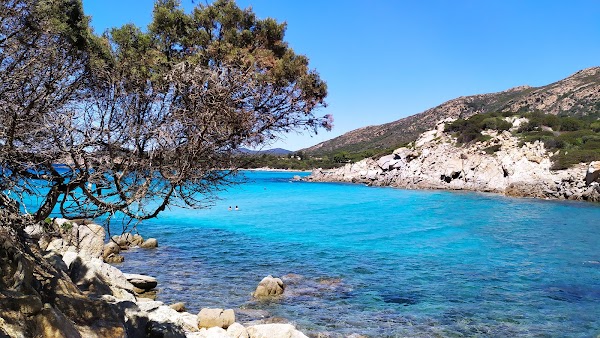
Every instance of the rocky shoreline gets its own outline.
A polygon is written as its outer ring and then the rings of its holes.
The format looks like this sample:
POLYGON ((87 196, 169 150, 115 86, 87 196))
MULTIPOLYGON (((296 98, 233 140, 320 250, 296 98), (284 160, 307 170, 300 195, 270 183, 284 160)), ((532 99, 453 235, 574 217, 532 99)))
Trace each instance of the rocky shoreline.
MULTIPOLYGON (((236 313, 231 309, 203 308, 197 315, 187 312, 183 303, 167 304, 155 300, 158 281, 153 277, 136 274, 125 274, 107 262, 119 257, 119 251, 132 247, 153 248, 159 244, 155 239, 142 240, 141 236, 128 234, 114 237, 105 244, 105 232, 103 226, 83 221, 78 222, 56 219, 50 222, 20 227, 0 226, 0 266, 3 270, 0 279, 0 337, 127 337, 260 338, 264 337, 283 338, 307 338, 290 323, 251 322, 245 326, 236 321, 236 313)), ((268 276, 261 281, 253 296, 258 299, 276 297, 283 293, 284 285, 280 279, 268 276)))
MULTIPOLYGON (((463 190, 497 193, 509 196, 548 199, 582 200, 596 202, 600 201, 600 162, 581 164, 565 170, 552 170, 551 153, 547 152, 542 142, 524 143, 507 131, 502 132, 488 131, 490 140, 461 146, 457 144, 453 136, 444 131, 446 120, 439 122, 434 130, 423 133, 411 146, 397 149, 392 154, 376 159, 369 158, 331 170, 316 169, 302 180, 316 182, 346 182, 411 189, 430 189, 463 190)), ((522 121, 512 120, 515 129, 522 121)))

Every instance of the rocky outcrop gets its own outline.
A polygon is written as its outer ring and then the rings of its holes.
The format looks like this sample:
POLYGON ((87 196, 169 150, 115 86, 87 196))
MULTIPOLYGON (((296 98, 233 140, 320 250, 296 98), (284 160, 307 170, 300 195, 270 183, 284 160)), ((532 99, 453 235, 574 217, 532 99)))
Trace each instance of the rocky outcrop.
MULTIPOLYGON (((126 337, 265 337, 305 337, 292 326, 252 329, 253 335, 242 325, 235 322, 234 310, 204 309, 197 315, 186 312, 183 304, 166 305, 162 302, 139 298, 136 290, 154 290, 158 283, 155 278, 136 274, 124 274, 119 270, 103 261, 103 254, 114 254, 115 248, 110 245, 100 247, 86 230, 74 230, 79 224, 75 222, 69 224, 62 235, 57 235, 53 229, 50 235, 44 225, 29 221, 9 227, 0 224, 0 337, 63 337, 67 338, 126 337), (53 251, 43 251, 38 243, 44 243, 53 251), (56 239, 62 239, 53 246, 47 245, 56 239), (27 232, 14 230, 27 228, 27 232)), ((93 236, 101 236, 100 231, 92 231, 93 236)))
POLYGON ((0 228, 0 296, 0 336, 22 337, 123 337, 129 332, 122 309, 114 307, 100 299, 88 296, 76 286, 65 271, 58 269, 43 257, 42 252, 36 242, 28 242, 16 231, 3 225, 0 228))
POLYGON ((509 132, 488 131, 491 140, 463 146, 457 145, 453 137, 444 132, 445 121, 441 121, 434 130, 423 133, 411 148, 397 148, 392 155, 385 156, 377 160, 367 159, 332 170, 315 170, 305 180, 312 181, 333 181, 363 183, 370 185, 399 187, 413 189, 434 189, 467 190, 498 193, 514 196, 555 199, 562 199, 596 201, 600 201, 600 192, 595 182, 597 170, 593 167, 582 164, 566 170, 552 170, 551 153, 547 153, 542 142, 523 143, 509 132), (586 173, 589 181, 586 185, 586 173))
POLYGON ((49 225, 51 231, 45 231, 40 235, 38 243, 42 249, 49 251, 53 251, 59 254, 63 254, 67 252, 76 252, 81 256, 88 258, 98 258, 102 256, 104 249, 104 245, 105 231, 103 227, 93 223, 72 221, 64 219, 56 218, 49 225))
POLYGON ((156 298, 157 290, 155 289, 158 284, 157 279, 153 277, 139 274, 127 274, 123 274, 127 281, 133 285, 133 290, 136 296, 145 298, 149 298, 155 300, 156 298))
POLYGON ((120 248, 122 250, 126 250, 132 247, 140 246, 144 241, 143 237, 138 234, 124 233, 123 234, 116 236, 112 236, 111 240, 117 244, 120 248))
POLYGON ((275 278, 270 275, 261 280, 252 296, 258 298, 272 297, 282 295, 284 291, 285 287, 283 281, 279 278, 275 278))

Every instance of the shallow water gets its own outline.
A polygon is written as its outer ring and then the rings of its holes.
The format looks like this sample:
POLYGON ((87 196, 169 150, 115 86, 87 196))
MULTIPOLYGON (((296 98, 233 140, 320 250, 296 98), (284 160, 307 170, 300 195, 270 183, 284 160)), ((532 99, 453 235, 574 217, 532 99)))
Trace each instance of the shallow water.
POLYGON ((600 206, 596 204, 542 201, 508 198, 496 195, 439 191, 415 191, 344 184, 291 182, 292 172, 248 172, 250 182, 220 194, 221 199, 211 210, 168 210, 157 219, 143 224, 138 228, 143 236, 159 238, 160 247, 154 250, 130 250, 121 270, 155 276, 159 279, 159 300, 166 302, 185 301, 190 312, 197 313, 203 306, 267 310, 271 316, 289 318, 303 331, 308 333, 327 332, 335 336, 356 333, 374 337, 423 336, 461 337, 469 336, 596 337, 600 332, 600 206), (287 276, 286 297, 274 302, 253 302, 250 295, 263 276, 287 276), (229 205, 241 207, 239 211, 228 211, 229 205))

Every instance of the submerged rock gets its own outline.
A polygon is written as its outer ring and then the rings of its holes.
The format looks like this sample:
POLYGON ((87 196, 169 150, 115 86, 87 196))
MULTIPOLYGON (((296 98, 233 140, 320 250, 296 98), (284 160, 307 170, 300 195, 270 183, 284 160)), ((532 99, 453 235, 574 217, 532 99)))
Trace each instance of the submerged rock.
POLYGON ((270 275, 261 280, 252 296, 258 298, 271 297, 280 295, 284 293, 285 286, 283 282, 280 278, 275 278, 270 275))
POLYGON ((140 245, 141 248, 154 248, 158 247, 158 243, 157 239, 153 238, 149 238, 140 245))

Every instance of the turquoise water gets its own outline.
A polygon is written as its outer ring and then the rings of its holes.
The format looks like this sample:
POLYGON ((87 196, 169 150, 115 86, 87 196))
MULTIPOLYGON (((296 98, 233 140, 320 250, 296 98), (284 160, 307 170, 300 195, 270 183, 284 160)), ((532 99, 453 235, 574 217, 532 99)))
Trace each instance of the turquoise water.
POLYGON ((159 299, 166 302, 185 301, 190 312, 196 313, 203 307, 224 307, 266 310, 271 316, 289 318, 302 330, 311 334, 328 331, 333 337, 356 333, 374 337, 419 336, 463 337, 468 336, 594 337, 600 333, 600 205, 507 198, 496 195, 439 191, 415 191, 344 184, 290 182, 294 173, 268 172, 248 172, 250 182, 223 192, 213 208, 204 210, 169 210, 155 220, 139 225, 142 236, 159 238, 159 249, 129 251, 121 268, 126 271, 153 275, 159 279, 159 299), (253 302, 250 295, 263 276, 287 276, 286 297, 273 302, 253 302), (229 211, 227 207, 239 205, 240 211, 229 211))

